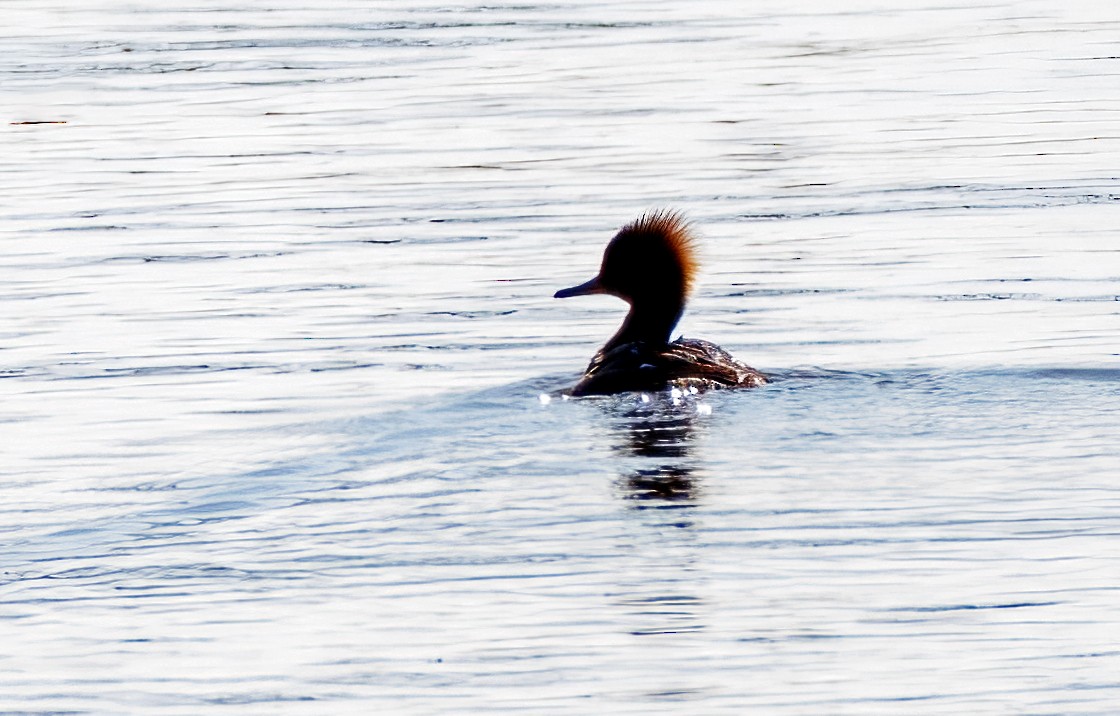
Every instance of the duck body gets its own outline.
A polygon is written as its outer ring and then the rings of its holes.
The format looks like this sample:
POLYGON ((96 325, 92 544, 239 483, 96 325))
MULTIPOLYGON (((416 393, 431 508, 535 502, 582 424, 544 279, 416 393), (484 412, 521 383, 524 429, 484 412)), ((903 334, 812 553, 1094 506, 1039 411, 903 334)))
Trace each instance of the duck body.
POLYGON ((555 293, 558 298, 601 293, 617 296, 630 303, 630 311, 617 333, 596 353, 581 379, 570 392, 574 396, 640 391, 656 391, 668 388, 692 389, 755 387, 768 382, 763 374, 735 359, 719 346, 704 340, 678 338, 670 342, 670 334, 682 315, 695 270, 694 241, 688 224, 675 212, 660 211, 647 214, 622 228, 607 246, 599 274, 589 282, 555 293))
POLYGON ((605 394, 634 391, 651 392, 668 388, 704 390, 716 388, 758 387, 768 381, 762 373, 737 360, 716 344, 701 339, 687 339, 682 337, 670 343, 657 345, 639 341, 622 344, 608 350, 604 349, 596 353, 583 376, 569 393, 574 396, 605 394))

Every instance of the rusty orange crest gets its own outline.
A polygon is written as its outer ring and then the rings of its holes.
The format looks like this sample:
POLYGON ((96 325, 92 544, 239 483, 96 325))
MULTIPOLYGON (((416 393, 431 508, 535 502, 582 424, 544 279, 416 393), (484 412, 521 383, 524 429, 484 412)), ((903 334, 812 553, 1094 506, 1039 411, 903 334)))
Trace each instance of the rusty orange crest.
POLYGON ((663 209, 648 212, 625 226, 619 231, 616 240, 626 234, 650 236, 662 242, 675 258, 680 268, 683 292, 686 296, 690 293, 699 265, 696 248, 696 239, 692 232, 692 225, 681 213, 673 210, 663 209))

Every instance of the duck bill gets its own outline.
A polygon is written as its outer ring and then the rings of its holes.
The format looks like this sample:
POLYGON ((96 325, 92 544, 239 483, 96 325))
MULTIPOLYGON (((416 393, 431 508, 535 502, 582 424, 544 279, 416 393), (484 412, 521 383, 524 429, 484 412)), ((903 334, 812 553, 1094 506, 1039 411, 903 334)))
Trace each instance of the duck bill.
POLYGON ((582 284, 557 291, 554 296, 556 298, 565 298, 577 296, 606 293, 606 291, 601 284, 598 276, 582 284))

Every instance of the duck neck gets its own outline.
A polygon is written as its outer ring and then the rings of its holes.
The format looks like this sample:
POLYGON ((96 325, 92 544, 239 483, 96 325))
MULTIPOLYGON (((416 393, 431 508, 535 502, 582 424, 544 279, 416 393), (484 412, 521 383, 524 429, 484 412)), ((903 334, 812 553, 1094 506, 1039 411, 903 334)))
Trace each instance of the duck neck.
POLYGON ((681 317, 684 307, 683 298, 652 303, 645 301, 633 301, 628 314, 621 327, 604 347, 602 351, 607 352, 623 344, 639 341, 659 345, 668 344, 672 331, 681 317))

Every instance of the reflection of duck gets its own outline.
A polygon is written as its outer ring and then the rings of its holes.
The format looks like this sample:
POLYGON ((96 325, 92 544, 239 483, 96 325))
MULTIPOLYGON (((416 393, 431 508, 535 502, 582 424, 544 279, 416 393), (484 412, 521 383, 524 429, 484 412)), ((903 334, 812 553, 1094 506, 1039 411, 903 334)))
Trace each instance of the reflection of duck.
POLYGON ((691 504, 697 496, 699 485, 693 474, 693 466, 691 458, 694 412, 680 412, 675 408, 647 410, 643 407, 627 415, 624 423, 619 426, 626 442, 616 448, 621 452, 643 459, 647 466, 624 475, 622 482, 627 497, 641 503, 652 502, 659 507, 671 502, 679 506, 691 504))
POLYGON ((754 387, 768 382, 763 374, 736 360, 719 346, 703 340, 678 338, 670 343, 670 334, 682 315, 697 264, 689 225, 675 212, 661 211, 647 214, 622 228, 607 245, 598 275, 586 283, 556 292, 556 298, 602 293, 617 296, 630 304, 630 310, 620 329, 595 355, 582 378, 571 391, 571 395, 605 394, 633 391, 656 391, 672 386, 681 388, 754 387))
POLYGON ((690 469, 682 466, 662 465, 655 468, 640 469, 625 477, 623 484, 628 498, 634 500, 641 508, 643 502, 657 502, 656 507, 663 507, 667 504, 679 503, 690 504, 697 498, 697 485, 690 469))

